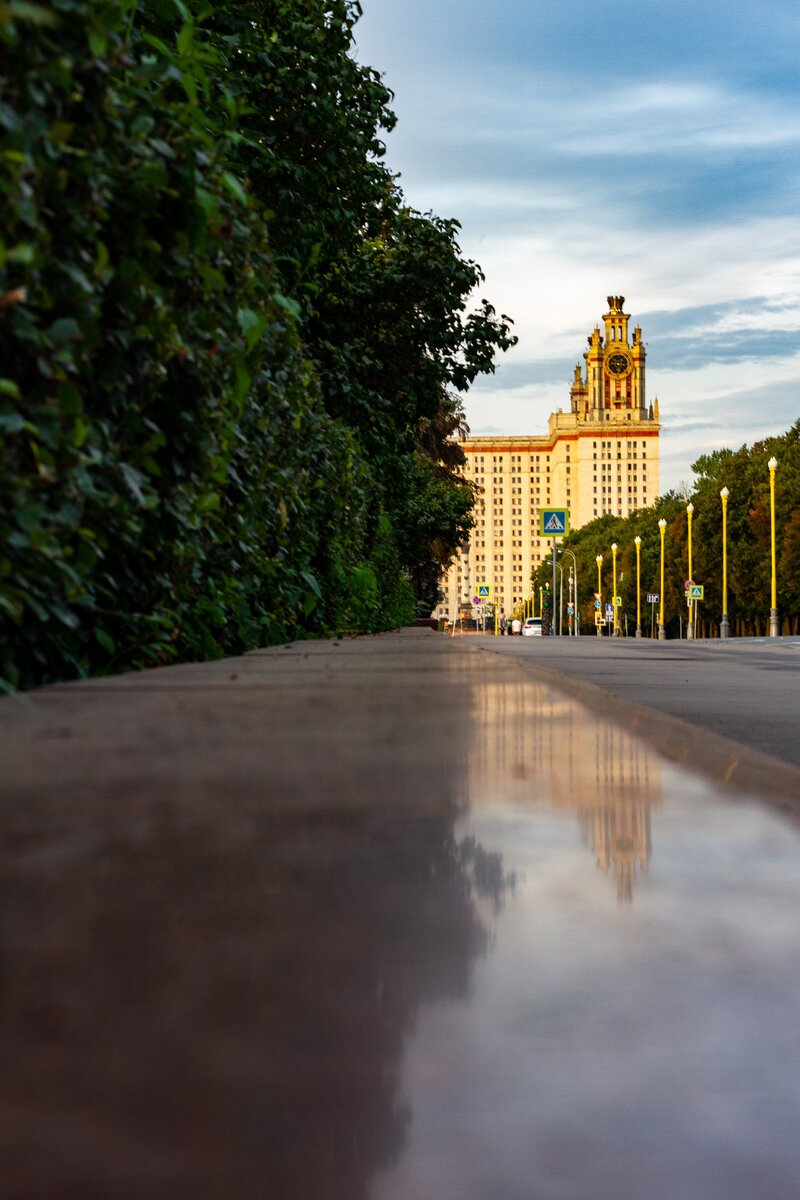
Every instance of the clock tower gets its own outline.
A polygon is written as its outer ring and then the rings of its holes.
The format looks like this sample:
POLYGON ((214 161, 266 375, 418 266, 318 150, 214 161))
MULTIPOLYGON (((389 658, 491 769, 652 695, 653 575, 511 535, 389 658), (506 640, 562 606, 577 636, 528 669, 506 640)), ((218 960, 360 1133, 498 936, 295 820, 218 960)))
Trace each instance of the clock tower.
POLYGON ((571 393, 571 411, 586 421, 636 421, 648 419, 645 395, 645 365, 646 353, 639 326, 634 327, 631 339, 628 327, 630 315, 623 311, 624 296, 611 296, 607 298, 609 308, 603 318, 604 336, 597 325, 588 338, 589 349, 584 355, 586 366, 586 376, 584 381, 580 366, 576 367, 571 393))

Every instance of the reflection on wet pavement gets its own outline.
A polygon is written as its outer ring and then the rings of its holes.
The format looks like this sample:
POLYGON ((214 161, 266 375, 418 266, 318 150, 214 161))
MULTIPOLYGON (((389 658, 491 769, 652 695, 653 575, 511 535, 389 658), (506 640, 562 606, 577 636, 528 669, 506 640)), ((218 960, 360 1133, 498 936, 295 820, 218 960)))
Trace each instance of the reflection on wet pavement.
POLYGON ((800 844, 795 827, 748 801, 723 799, 710 785, 663 761, 641 741, 546 688, 505 682, 477 692, 475 734, 468 762, 470 806, 455 828, 501 859, 505 876, 515 882, 502 912, 493 915, 475 898, 491 936, 491 950, 473 966, 469 995, 424 1006, 405 1050, 399 1088, 412 1116, 399 1162, 372 1180, 371 1200, 432 1196, 443 1199, 596 1197, 793 1198, 800 1188, 800 1147, 793 1131, 800 1116, 800 844))
POLYGON ((13 733, 37 746, 57 728, 67 747, 59 766, 60 789, 44 790, 45 766, 33 761, 0 806, 3 859, 0 912, 3 1194, 18 1200, 116 1198, 330 1200, 604 1200, 624 1195, 652 1200, 794 1200, 800 1184, 800 839, 795 825, 744 795, 731 798, 611 722, 515 669, 437 640, 429 645, 357 644, 339 661, 328 646, 238 659, 235 677, 221 665, 204 691, 200 669, 158 675, 158 689, 141 696, 142 682, 53 693, 13 733), (164 756, 137 775, 127 768, 144 725, 164 756), (96 745, 93 789, 81 784, 85 759, 68 748, 81 730, 96 745))

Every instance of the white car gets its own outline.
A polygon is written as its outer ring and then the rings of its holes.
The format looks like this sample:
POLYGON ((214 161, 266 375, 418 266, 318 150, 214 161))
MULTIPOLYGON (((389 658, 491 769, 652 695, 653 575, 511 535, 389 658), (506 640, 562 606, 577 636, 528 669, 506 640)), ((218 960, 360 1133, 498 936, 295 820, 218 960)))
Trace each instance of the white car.
POLYGON ((528 617, 525 621, 522 630, 522 636, 542 636, 542 617, 528 617))

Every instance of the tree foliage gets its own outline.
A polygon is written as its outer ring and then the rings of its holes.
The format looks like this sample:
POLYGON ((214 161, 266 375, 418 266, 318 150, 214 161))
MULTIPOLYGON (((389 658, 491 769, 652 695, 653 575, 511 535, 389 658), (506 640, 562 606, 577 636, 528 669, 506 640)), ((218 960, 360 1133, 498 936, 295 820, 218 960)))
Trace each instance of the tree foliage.
MULTIPOLYGON (((627 518, 602 517, 570 534, 564 543, 576 556, 580 589, 578 599, 583 632, 593 629, 598 555, 602 555, 602 602, 610 601, 612 592, 613 544, 617 544, 617 591, 622 600, 622 625, 632 634, 636 627, 636 537, 640 536, 642 630, 649 635, 652 616, 645 595, 660 593, 660 519, 666 519, 664 610, 668 636, 678 636, 688 617, 684 586, 689 577, 687 505, 692 502, 692 578, 704 586, 704 598, 698 609, 698 636, 717 636, 723 608, 722 487, 728 488, 727 542, 728 612, 733 633, 756 636, 767 632, 771 598, 771 536, 769 459, 774 456, 779 464, 775 474, 775 515, 777 578, 777 605, 784 633, 800 631, 800 420, 786 434, 733 450, 725 449, 701 456, 692 466, 696 484, 687 494, 667 493, 651 508, 639 510, 627 518)), ((536 586, 550 576, 551 562, 545 562, 534 577, 536 586)))
POLYGON ((452 474, 460 453, 448 438, 463 418, 455 390, 491 368, 495 351, 513 344, 507 323, 484 302, 470 314, 465 305, 481 271, 459 255, 455 223, 411 212, 382 160, 381 130, 391 128, 390 94, 374 71, 356 64, 350 52, 359 6, 349 0, 273 0, 257 4, 190 0, 53 0, 42 4, 0 0, 0 167, 4 204, 0 217, 0 675, 13 685, 189 657, 208 657, 326 628, 387 628, 412 618, 415 603, 431 606, 432 581, 469 527, 470 496, 452 474))

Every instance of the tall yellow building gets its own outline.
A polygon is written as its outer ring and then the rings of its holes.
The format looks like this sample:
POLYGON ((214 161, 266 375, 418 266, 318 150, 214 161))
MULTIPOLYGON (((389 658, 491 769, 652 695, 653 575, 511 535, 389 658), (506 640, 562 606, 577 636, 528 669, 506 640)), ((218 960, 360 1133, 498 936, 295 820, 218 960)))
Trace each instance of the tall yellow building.
POLYGON ((659 494, 659 401, 647 408, 645 384, 645 349, 639 325, 629 334, 629 314, 623 312, 624 296, 610 296, 602 335, 597 324, 589 336, 584 368, 576 365, 570 392, 570 410, 551 414, 546 436, 469 437, 461 444, 467 459, 463 474, 479 486, 470 541, 453 563, 443 583, 444 601, 439 610, 451 617, 470 604, 479 584, 490 584, 492 600, 508 611, 530 594, 531 570, 552 552, 552 539, 539 537, 539 516, 541 507, 567 507, 573 530, 604 514, 625 515, 654 503, 659 494))

